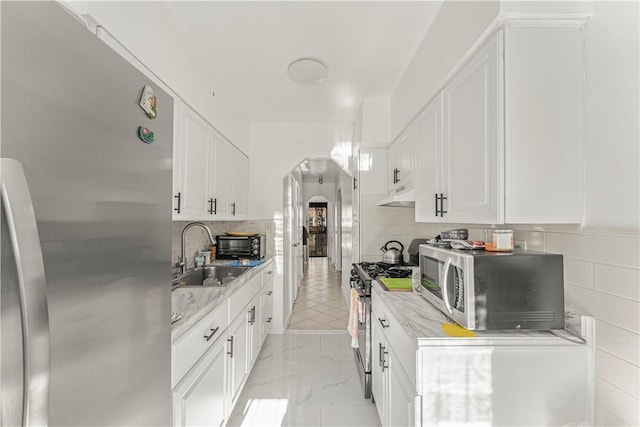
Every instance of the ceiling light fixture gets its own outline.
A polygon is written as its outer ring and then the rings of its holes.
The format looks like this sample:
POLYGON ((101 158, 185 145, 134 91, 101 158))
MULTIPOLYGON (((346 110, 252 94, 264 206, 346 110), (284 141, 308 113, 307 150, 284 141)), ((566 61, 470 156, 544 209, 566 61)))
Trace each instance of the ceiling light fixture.
POLYGON ((288 65, 287 73, 291 81, 301 85, 312 85, 317 84, 325 80, 328 74, 328 68, 320 59, 305 57, 307 58, 300 58, 295 60, 288 65))

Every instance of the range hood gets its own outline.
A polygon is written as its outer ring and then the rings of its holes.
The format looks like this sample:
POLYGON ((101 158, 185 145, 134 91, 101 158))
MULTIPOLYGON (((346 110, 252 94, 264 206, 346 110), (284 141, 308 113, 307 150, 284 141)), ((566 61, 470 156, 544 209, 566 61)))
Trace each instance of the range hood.
POLYGON ((388 197, 377 202, 377 206, 398 207, 415 207, 415 189, 407 189, 407 190, 392 194, 388 197))

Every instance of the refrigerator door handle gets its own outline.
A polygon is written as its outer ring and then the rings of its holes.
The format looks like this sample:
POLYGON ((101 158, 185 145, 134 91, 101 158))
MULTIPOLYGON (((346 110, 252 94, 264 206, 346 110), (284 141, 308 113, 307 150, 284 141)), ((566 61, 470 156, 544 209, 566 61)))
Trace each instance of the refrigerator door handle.
POLYGON ((2 204, 5 210, 7 226, 16 264, 21 307, 24 349, 23 354, 25 379, 23 409, 23 426, 48 426, 50 363, 50 342, 47 294, 43 258, 35 214, 28 186, 22 165, 14 159, 2 158, 0 162, 0 183, 2 204))

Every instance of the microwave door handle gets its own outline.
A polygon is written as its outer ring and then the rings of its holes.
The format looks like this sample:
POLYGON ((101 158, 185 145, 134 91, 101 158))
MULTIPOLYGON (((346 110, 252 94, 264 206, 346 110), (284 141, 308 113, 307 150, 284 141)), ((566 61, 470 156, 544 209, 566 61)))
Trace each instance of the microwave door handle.
POLYGON ((450 315, 453 315, 453 311, 450 304, 448 296, 448 290, 447 288, 449 271, 452 263, 452 258, 448 257, 446 261, 444 266, 443 279, 443 284, 442 288, 443 298, 444 303, 447 310, 450 315))

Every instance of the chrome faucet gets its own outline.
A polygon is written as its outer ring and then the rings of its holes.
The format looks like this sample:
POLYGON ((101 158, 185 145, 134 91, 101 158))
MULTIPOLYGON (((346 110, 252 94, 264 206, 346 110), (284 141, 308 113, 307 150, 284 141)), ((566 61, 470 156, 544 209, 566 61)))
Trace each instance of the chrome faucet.
POLYGON ((195 226, 199 226, 203 228, 207 233, 212 245, 215 245, 215 241, 212 235, 211 231, 208 226, 201 222, 193 222, 186 225, 183 230, 181 236, 181 253, 176 266, 180 269, 180 273, 184 274, 186 270, 185 247, 185 240, 186 232, 191 228, 195 226))

